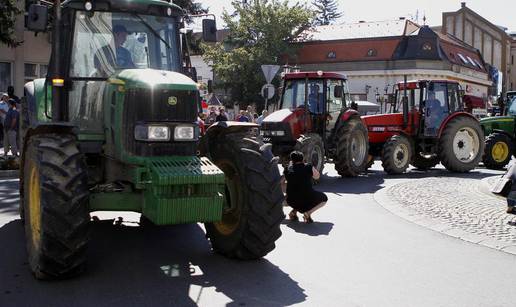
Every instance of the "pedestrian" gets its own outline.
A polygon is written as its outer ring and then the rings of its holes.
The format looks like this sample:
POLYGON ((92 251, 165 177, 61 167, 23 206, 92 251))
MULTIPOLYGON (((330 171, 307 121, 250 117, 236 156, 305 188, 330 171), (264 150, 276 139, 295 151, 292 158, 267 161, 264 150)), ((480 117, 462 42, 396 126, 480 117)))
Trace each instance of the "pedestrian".
POLYGON ((238 121, 241 122, 250 122, 250 121, 246 114, 246 111, 242 110, 241 110, 239 114, 238 121))
POLYGON ((318 180, 320 177, 320 173, 310 164, 305 164, 303 161, 303 154, 299 151, 293 151, 290 155, 291 164, 284 170, 284 174, 286 181, 286 201, 289 206, 293 208, 289 215, 289 219, 293 221, 298 221, 297 212, 303 213, 303 218, 306 223, 312 223, 313 221, 311 215, 317 210, 324 206, 328 199, 324 193, 314 190, 312 186, 312 179, 318 180))
POLYGON ((213 105, 210 109, 210 111, 207 120, 208 124, 213 124, 216 120, 217 115, 216 110, 214 106, 213 105))
POLYGON ((259 125, 261 125, 264 119, 264 118, 268 116, 268 112, 267 110, 263 110, 261 115, 257 118, 256 123, 259 125))
POLYGON ((204 135, 206 131, 205 120, 204 122, 205 114, 201 112, 199 112, 198 115, 197 122, 199 126, 201 136, 202 135, 204 135))
POLYGON ((18 156, 17 137, 19 121, 19 114, 16 108, 16 101, 13 99, 9 99, 9 110, 6 115, 4 123, 5 130, 7 134, 7 137, 4 137, 4 157, 8 155, 9 148, 13 156, 18 156), (7 142, 5 142, 5 139, 7 139, 7 142))
POLYGON ((14 94, 14 88, 11 84, 11 86, 8 86, 7 93, 8 94, 10 99, 14 99, 17 105, 17 107, 20 103, 20 101, 19 97, 14 94))
POLYGON ((0 144, 3 144, 4 138, 7 138, 4 126, 3 124, 5 120, 6 115, 9 109, 8 101, 10 96, 6 93, 4 93, 0 98, 0 144))
POLYGON ((228 121, 227 114, 226 116, 225 110, 222 106, 219 110, 219 115, 216 117, 216 121, 219 122, 228 121))

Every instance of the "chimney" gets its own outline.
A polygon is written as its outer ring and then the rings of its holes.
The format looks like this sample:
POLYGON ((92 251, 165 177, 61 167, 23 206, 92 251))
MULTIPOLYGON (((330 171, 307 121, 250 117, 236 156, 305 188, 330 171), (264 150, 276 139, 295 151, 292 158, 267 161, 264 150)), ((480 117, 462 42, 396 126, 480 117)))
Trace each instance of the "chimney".
POLYGON ((466 6, 466 2, 461 2, 461 8, 465 8, 466 6))
POLYGON ((399 20, 405 20, 405 17, 399 17, 399 20))
POLYGON ((365 21, 361 20, 357 23, 365 23, 365 21))

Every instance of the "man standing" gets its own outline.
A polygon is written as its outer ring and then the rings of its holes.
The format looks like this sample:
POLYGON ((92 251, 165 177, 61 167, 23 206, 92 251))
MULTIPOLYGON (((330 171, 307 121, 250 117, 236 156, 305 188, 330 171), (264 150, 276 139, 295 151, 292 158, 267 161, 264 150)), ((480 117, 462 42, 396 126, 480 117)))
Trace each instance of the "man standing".
POLYGON ((17 105, 21 102, 20 101, 19 97, 14 94, 14 87, 12 86, 8 86, 7 93, 9 97, 9 99, 14 99, 17 105))
POLYGON ((7 156, 8 151, 10 149, 13 156, 18 156, 17 139, 18 128, 19 120, 19 114, 16 108, 16 101, 13 99, 9 99, 9 111, 7 112, 4 124, 5 130, 7 132, 7 136, 3 140, 8 139, 8 143, 4 142, 4 156, 7 156))
POLYGON ((257 118, 256 123, 259 125, 261 125, 264 119, 264 118, 268 116, 268 112, 267 110, 263 110, 261 115, 257 118))
POLYGON ((9 109, 8 103, 9 97, 8 93, 3 93, 0 99, 0 142, 4 142, 3 144, 5 144, 5 143, 4 140, 8 138, 7 137, 4 126, 3 124, 7 113, 9 109))

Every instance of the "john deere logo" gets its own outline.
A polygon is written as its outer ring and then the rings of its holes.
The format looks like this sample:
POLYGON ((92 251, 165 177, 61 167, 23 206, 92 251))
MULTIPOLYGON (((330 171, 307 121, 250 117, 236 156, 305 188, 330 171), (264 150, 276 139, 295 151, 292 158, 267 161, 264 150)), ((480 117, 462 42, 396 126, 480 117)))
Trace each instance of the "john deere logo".
POLYGON ((177 97, 173 96, 170 96, 168 99, 168 104, 172 106, 175 106, 177 103, 177 97))

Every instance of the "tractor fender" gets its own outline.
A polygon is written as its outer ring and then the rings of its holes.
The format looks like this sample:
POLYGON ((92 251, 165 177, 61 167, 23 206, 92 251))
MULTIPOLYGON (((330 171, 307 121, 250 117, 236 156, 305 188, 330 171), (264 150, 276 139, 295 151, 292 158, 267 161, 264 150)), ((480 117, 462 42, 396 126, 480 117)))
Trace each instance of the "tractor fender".
POLYGON ((345 122, 346 121, 352 117, 356 117, 360 118, 360 116, 359 112, 353 109, 349 109, 345 111, 340 115, 340 120, 341 122, 345 122))
POLYGON ((449 122, 454 119, 462 116, 469 117, 474 120, 477 121, 479 120, 472 115, 472 114, 465 112, 457 112, 448 117, 441 125, 439 130, 438 137, 440 138, 442 133, 446 127, 449 122))
POLYGON ((493 129, 492 133, 496 133, 503 134, 507 136, 512 140, 514 141, 514 135, 511 134, 504 130, 498 129, 493 129))
POLYGON ((259 134, 259 125, 252 123, 245 122, 227 121, 223 121, 221 122, 217 122, 211 125, 206 131, 205 135, 201 137, 198 147, 198 154, 201 156, 208 156, 210 144, 213 141, 224 135, 241 132, 245 132, 250 130, 254 130, 257 137, 259 134))

